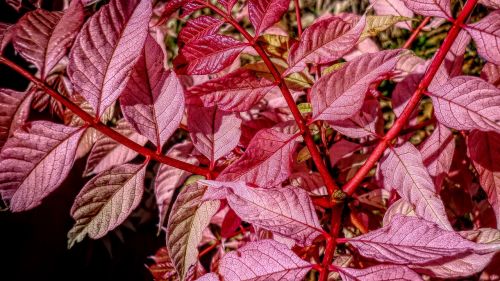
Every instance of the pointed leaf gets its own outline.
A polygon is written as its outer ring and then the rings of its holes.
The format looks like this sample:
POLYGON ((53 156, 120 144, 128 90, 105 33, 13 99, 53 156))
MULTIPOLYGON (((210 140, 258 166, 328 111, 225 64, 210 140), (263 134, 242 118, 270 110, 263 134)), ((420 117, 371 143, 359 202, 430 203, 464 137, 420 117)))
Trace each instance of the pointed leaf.
POLYGON ((209 159, 213 166, 216 162, 216 161, 230 152, 238 145, 241 134, 241 119, 237 117, 234 113, 225 112, 217 109, 217 107, 208 108, 188 107, 188 126, 191 139, 196 149, 209 159))
POLYGON ((216 106, 221 110, 238 112, 243 111, 248 111, 276 86, 273 82, 263 78, 257 77, 254 71, 245 69, 241 69, 219 78, 213 79, 190 88, 186 93, 187 99, 187 104, 209 107, 216 106))
POLYGON ((248 10, 249 18, 254 28, 256 37, 261 34, 267 29, 280 20, 289 7, 290 0, 248 0, 248 10))
POLYGON ((379 281, 388 280, 409 281, 418 280, 422 280, 421 276, 405 266, 393 265, 378 265, 362 269, 346 268, 339 268, 339 272, 341 276, 343 281, 364 281, 381 280, 379 281))
POLYGON ((204 184, 211 186, 209 190, 207 197, 210 199, 211 194, 218 194, 225 192, 230 206, 241 219, 257 226, 289 238, 293 239, 300 245, 310 245, 315 238, 323 233, 311 200, 305 190, 291 187, 267 189, 250 187, 242 182, 234 182, 200 181, 204 184))
POLYGON ((2 193, 15 191, 10 202, 10 209, 14 212, 29 210, 41 204, 43 199, 58 187, 69 173, 73 165, 78 142, 83 132, 83 128, 66 127, 66 126, 46 121, 37 121, 27 124, 13 134, 5 144, 0 154, 0 189, 2 193))
POLYGON ((498 89, 500 86, 500 65, 496 65, 492 63, 488 62, 484 66, 481 72, 481 77, 489 83, 497 87, 498 89))
POLYGON ((500 131, 500 90, 492 85, 479 78, 468 76, 459 76, 448 80, 448 82, 434 90, 431 95, 436 117, 440 123, 448 127, 460 130, 469 130, 476 129, 484 131, 500 131))
MULTIPOLYGON (((386 15, 401 16, 409 18, 413 18, 414 14, 410 9, 408 9, 402 0, 370 0, 377 15, 386 15)), ((396 26, 407 29, 411 29, 412 27, 410 21, 405 23, 401 23, 396 25, 396 26)))
POLYGON ((447 218, 443 203, 436 193, 434 184, 430 176, 423 163, 421 154, 411 143, 405 143, 398 147, 391 147, 380 163, 379 171, 383 178, 384 188, 389 189, 395 188, 400 196, 415 206, 417 215, 429 221, 436 223, 445 229, 451 230, 452 228, 447 218))
POLYGON ((363 55, 349 62, 345 63, 341 69, 324 76, 315 83, 311 91, 313 110, 313 120, 326 120, 333 121, 346 119, 359 112, 362 107, 366 92, 371 84, 393 70, 402 52, 401 50, 391 50, 376 53, 363 55))
POLYGON ((292 154, 296 146, 296 140, 299 135, 290 135, 279 132, 273 129, 265 129, 258 132, 250 142, 247 149, 243 155, 224 170, 217 179, 221 181, 242 181, 254 184, 261 187, 268 188, 278 185, 286 179, 291 174, 292 154))
POLYGON ((451 18, 451 13, 450 0, 402 0, 407 7, 411 10, 418 14, 426 16, 432 16, 439 17, 447 19, 451 18))
POLYGON ((144 183, 146 164, 135 165, 133 164, 126 164, 114 167, 97 175, 93 178, 85 185, 77 196, 71 210, 71 216, 75 219, 76 223, 68 233, 68 246, 71 247, 76 243, 82 241, 84 237, 88 235, 91 239, 97 239, 102 237, 122 223, 138 205, 141 200, 144 188, 144 183))
POLYGON ((184 111, 184 98, 182 86, 175 73, 171 71, 166 71, 163 66, 163 52, 161 48, 152 37, 148 35, 144 47, 142 54, 133 69, 128 82, 120 98, 121 107, 125 117, 134 127, 138 132, 145 136, 159 148, 163 145, 178 127, 181 121, 184 111))
POLYGON ((498 65, 500 65, 500 9, 492 12, 478 22, 471 24, 469 24, 464 27, 469 33, 472 37, 475 43, 478 50, 479 55, 488 61, 498 65))
POLYGON ((229 14, 230 14, 233 8, 237 1, 238 0, 217 0, 226 10, 229 14))
POLYGON ((74 85, 75 90, 84 97, 93 107, 97 116, 101 116, 104 112, 119 96, 128 82, 129 74, 139 57, 148 33, 148 25, 151 15, 151 1, 129 0, 112 0, 93 15, 86 23, 77 37, 70 55, 70 62, 68 66, 68 74, 74 85))
POLYGON ((28 118, 31 100, 31 95, 28 93, 24 93, 11 90, 7 89, 0 89, 0 150, 4 145, 7 140, 7 138, 11 136, 17 128, 19 128, 28 118))
POLYGON ((202 238, 202 231, 209 225, 211 217, 216 213, 220 205, 220 201, 208 201, 202 202, 202 198, 207 188, 196 183, 184 187, 173 206, 168 222, 167 231, 167 248, 181 280, 185 280, 186 275, 190 267, 196 263, 198 254, 198 245, 202 238))
POLYGON ((216 34, 217 32, 224 23, 225 22, 220 19, 208 16, 200 16, 196 18, 188 21, 185 27, 179 32, 178 39, 181 43, 182 41, 185 45, 189 43, 193 40, 206 36, 216 34))
POLYGON ((390 15, 383 16, 367 16, 366 20, 366 24, 364 29, 360 37, 360 40, 369 37, 375 36, 396 24, 402 22, 409 20, 407 17, 390 15))
POLYGON ((273 240, 259 240, 261 241, 251 242, 235 251, 230 252, 225 255, 220 262, 219 271, 224 280, 245 281, 272 280, 302 280, 310 269, 312 268, 312 264, 301 259, 285 245, 273 240))
POLYGON ((362 145, 348 141, 344 139, 342 139, 331 146, 329 155, 330 157, 330 162, 333 168, 342 158, 347 157, 351 155, 356 151, 362 148, 362 145))
POLYGON ((370 98, 366 100, 363 105, 359 112, 347 119, 329 122, 331 127, 342 134, 352 138, 361 138, 376 135, 376 126, 379 115, 379 104, 378 100, 370 98))

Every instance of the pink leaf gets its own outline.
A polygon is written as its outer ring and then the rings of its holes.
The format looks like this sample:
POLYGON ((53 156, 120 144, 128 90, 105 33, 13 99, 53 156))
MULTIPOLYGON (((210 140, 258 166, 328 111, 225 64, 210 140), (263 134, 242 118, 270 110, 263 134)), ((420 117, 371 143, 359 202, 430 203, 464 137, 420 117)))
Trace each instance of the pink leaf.
POLYGON ((497 0, 479 0, 478 2, 483 5, 484 5, 493 9, 500 9, 500 2, 497 0))
POLYGON ((143 195, 146 163, 138 165, 128 164, 114 167, 97 175, 93 178, 85 185, 77 196, 71 210, 71 216, 75 219, 76 223, 68 234, 68 243, 69 247, 82 240, 87 235, 94 240, 102 237, 122 223, 139 204, 143 195))
POLYGON ((29 112, 31 100, 32 96, 28 93, 24 93, 11 90, 7 89, 0 89, 0 150, 4 145, 8 138, 27 120, 29 112))
POLYGON ((70 54, 70 62, 68 66, 68 74, 74 85, 75 90, 85 98, 93 107, 97 116, 101 116, 104 112, 119 96, 127 84, 130 72, 133 68, 141 52, 148 33, 148 24, 152 13, 150 1, 130 0, 113 0, 108 4, 104 6, 88 20, 77 37, 73 48, 70 54))
POLYGON ((292 154, 296 146, 296 140, 299 135, 290 135, 279 132, 273 129, 265 129, 258 132, 251 141, 247 149, 243 155, 224 170, 217 179, 221 181, 242 181, 254 184, 261 187, 268 188, 278 185, 282 182, 291 174, 292 154))
POLYGON ((424 165, 432 178, 437 191, 439 193, 442 184, 445 177, 449 172, 452 162, 455 149, 455 140, 451 131, 444 126, 438 123, 435 128, 431 136, 422 143, 419 147, 422 157, 424 165))
POLYGON ((317 172, 297 172, 290 175, 289 179, 290 185, 299 188, 303 189, 311 193, 319 195, 327 195, 326 190, 324 182, 321 175, 317 172))
POLYGON ((479 55, 486 59, 486 60, 495 64, 500 65, 500 9, 492 12, 485 17, 479 21, 475 23, 466 25, 464 28, 469 32, 473 39, 475 43, 478 50, 479 55))
POLYGON ((14 32, 14 25, 12 25, 4 23, 0 23, 0 52, 3 52, 4 49, 8 44, 11 40, 14 35, 13 30, 14 32))
POLYGON ((496 65, 492 63, 488 62, 484 66, 481 72, 481 78, 482 78, 491 84, 497 87, 498 89, 500 86, 500 65, 496 65))
POLYGON ((212 217, 217 211, 220 205, 220 201, 208 201, 202 202, 202 198, 207 188, 195 183, 183 188, 172 208, 167 227, 167 248, 181 280, 185 280, 186 275, 190 267, 195 264, 198 258, 198 245, 202 238, 202 232, 209 224, 212 217))
POLYGON ((366 100, 363 104, 361 110, 351 117, 347 119, 329 122, 331 127, 342 134, 349 137, 354 138, 361 138, 369 136, 377 136, 376 128, 377 120, 379 120, 379 103, 377 99, 372 98, 366 100))
POLYGON ((312 202, 306 191, 293 187, 267 189, 261 188, 252 188, 242 182, 223 182, 202 180, 201 183, 211 186, 210 187, 205 198, 210 199, 211 194, 220 194, 225 191, 229 205, 241 219, 254 225, 295 240, 300 246, 310 245, 315 238, 323 233, 312 202))
POLYGON ((196 281, 221 281, 216 273, 207 273, 209 274, 202 275, 200 278, 196 279, 196 281))
POLYGON ((295 43, 290 50, 288 60, 289 67, 284 74, 285 76, 294 72, 298 72, 305 68, 306 63, 310 63, 323 64, 337 60, 350 51, 356 44, 365 26, 365 17, 362 17, 354 27, 348 22, 339 17, 333 17, 316 22, 305 30, 299 42, 295 43))
POLYGON ((450 0, 402 0, 408 8, 416 13, 426 16, 432 16, 439 17, 447 19, 451 18, 450 0))
POLYGON ((284 245, 273 240, 261 240, 256 242, 251 242, 235 251, 230 252, 223 256, 219 266, 219 271, 224 280, 239 281, 278 280, 302 280, 311 268, 311 264, 301 259, 293 252, 284 245))
POLYGON ((379 281, 388 280, 411 281, 418 280, 422 280, 421 276, 416 273, 407 267, 398 265, 375 265, 377 266, 368 267, 363 269, 345 268, 339 268, 339 272, 341 276, 343 281, 364 281, 381 280, 379 281))
POLYGON ((231 13, 232 10, 237 1, 238 0, 217 0, 223 7, 224 5, 224 7, 228 13, 231 13))
POLYGON ((203 37, 193 40, 182 48, 181 52, 174 62, 179 74, 212 74, 220 71, 229 66, 247 46, 248 44, 239 41, 228 36, 215 34, 203 37))
MULTIPOLYGON (((387 15, 402 16, 410 18, 414 16, 413 12, 407 8, 402 0, 370 0, 377 15, 387 15)), ((410 21, 401 23, 397 23, 396 26, 410 30, 411 30, 412 26, 410 21)))
POLYGON ((443 203, 436 193, 436 189, 430 176, 423 163, 420 152, 410 143, 405 143, 398 147, 392 147, 380 162, 379 171, 383 178, 384 187, 389 190, 393 188, 397 191, 400 196, 415 206, 417 215, 429 221, 434 222, 445 229, 451 230, 452 228, 447 218, 443 203))
POLYGON ((217 107, 208 108, 188 107, 188 126, 191 138, 196 149, 209 159, 212 165, 215 165, 216 161, 230 152, 237 146, 241 135, 241 119, 237 117, 234 113, 225 112, 217 109, 217 107))
MULTIPOLYGON (((411 97, 417 88, 423 76, 419 74, 410 74, 395 86, 394 90, 392 93, 391 99, 393 110, 396 116, 399 117, 403 111, 411 97)), ((412 114, 412 117, 418 116, 418 112, 412 114)))
POLYGON ((450 80, 445 84, 435 89, 431 94, 436 117, 440 123, 448 127, 460 130, 469 130, 476 129, 484 131, 500 131, 500 90, 492 85, 479 78, 468 76, 458 76, 450 80))
POLYGON ((259 77, 251 70, 241 69, 219 78, 213 79, 206 82, 190 88, 186 93, 187 99, 187 103, 193 105, 202 105, 206 107, 217 106, 221 110, 238 112, 243 111, 248 111, 276 86, 273 82, 259 77))
POLYGON ((179 32, 178 39, 181 42, 185 44, 189 43, 193 40, 204 37, 210 35, 216 34, 219 29, 225 22, 220 19, 208 16, 200 16, 187 22, 186 26, 179 32))
POLYGON ((359 253, 363 256, 383 262, 405 265, 422 265, 462 256, 464 254, 474 251, 475 245, 474 243, 463 238, 457 233, 451 230, 445 230, 435 224, 417 217, 409 217, 397 215, 388 225, 382 228, 354 238, 346 239, 351 245, 358 249, 359 253))
POLYGON ((125 117, 134 127, 138 132, 145 136, 159 148, 163 145, 178 127, 181 121, 184 111, 184 97, 182 87, 175 73, 171 71, 166 71, 163 66, 163 53, 160 47, 152 37, 148 35, 145 43, 143 52, 131 73, 130 78, 120 98, 121 107, 125 117))
MULTIPOLYGON (((182 185, 191 174, 189 172, 175 168, 171 166, 160 164, 154 182, 154 188, 156 200, 158 206, 159 220, 159 225, 160 229, 163 226, 172 197, 176 189, 182 185)), ((189 142, 184 142, 175 145, 167 152, 167 156, 189 163, 194 165, 198 165, 198 160, 189 154, 193 151, 193 144, 189 142)))
MULTIPOLYGON (((88 158, 85 170, 84 175, 96 174, 104 171, 116 165, 120 165, 126 163, 135 158, 138 154, 137 152, 128 148, 114 140, 106 136, 102 135, 95 143, 88 158)), ((147 138, 135 132, 126 121, 122 119, 118 124, 115 130, 138 144, 143 145, 147 142, 147 138)))
POLYGON ((488 196, 488 200, 492 206, 496 216, 497 227, 500 227, 500 161, 500 134, 493 132, 483 132, 475 130, 470 133, 467 139, 468 151, 471 159, 479 175, 479 181, 482 187, 488 196))
POLYGON ((58 187, 69 173, 73 165, 78 142, 83 132, 83 128, 66 127, 66 126, 46 121, 35 121, 26 125, 15 132, 13 136, 7 140, 0 154, 0 189, 3 193, 10 190, 15 192, 11 200, 10 209, 14 212, 29 210, 41 204, 42 200, 58 187))
POLYGON ((362 148, 362 145, 348 141, 344 139, 342 139, 331 146, 329 155, 330 157, 330 162, 333 168, 342 158, 347 157, 351 155, 356 151, 362 148))
POLYGON ((289 7, 290 0, 248 0, 248 11, 250 20, 254 28, 255 32, 255 36, 259 36, 261 34, 267 29, 280 20, 289 7))
POLYGON ((39 9, 28 13, 23 16, 16 25, 15 30, 15 35, 13 41, 15 49, 26 59, 36 65, 40 73, 41 78, 44 80, 52 69, 66 53, 72 43, 84 20, 84 13, 83 6, 80 1, 75 0, 71 2, 70 6, 64 13, 58 12, 51 12, 39 9))
POLYGON ((313 113, 313 120, 325 120, 332 121, 343 120, 353 116, 361 110, 366 93, 370 85, 378 79, 392 71, 395 66, 402 52, 401 50, 392 50, 390 51, 383 51, 376 53, 363 55, 347 63, 340 69, 324 76, 316 82, 311 90, 313 113))

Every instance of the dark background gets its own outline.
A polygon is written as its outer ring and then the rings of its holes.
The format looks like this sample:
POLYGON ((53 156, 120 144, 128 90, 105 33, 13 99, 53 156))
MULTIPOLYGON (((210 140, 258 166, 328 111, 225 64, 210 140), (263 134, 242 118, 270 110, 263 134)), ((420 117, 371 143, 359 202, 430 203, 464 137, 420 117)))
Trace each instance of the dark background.
MULTIPOLYGON (((145 200, 151 200, 151 195, 146 193, 140 206, 125 223, 130 227, 122 226, 98 241, 86 238, 68 251, 67 246, 67 234, 74 222, 70 215, 70 209, 75 197, 88 179, 82 179, 81 175, 85 167, 85 159, 80 159, 76 163, 67 179, 57 190, 44 200, 41 206, 27 212, 13 214, 8 211, 0 212, 0 281, 49 280, 153 280, 145 264, 153 262, 147 258, 166 243, 163 235, 157 237, 157 210, 146 208, 145 200)), ((3 65, 0 65, 0 88, 10 88, 22 91, 27 87, 27 81, 3 65)), ((8 6, 4 0, 0 0, 0 22, 13 23, 29 9, 22 9, 20 14, 8 6)), ((29 66, 22 58, 15 56, 13 48, 10 44, 4 52, 6 56, 25 67, 29 66)), ((44 8, 51 10, 57 1, 44 1, 44 8)), ((43 114, 29 118, 44 118, 43 114)))

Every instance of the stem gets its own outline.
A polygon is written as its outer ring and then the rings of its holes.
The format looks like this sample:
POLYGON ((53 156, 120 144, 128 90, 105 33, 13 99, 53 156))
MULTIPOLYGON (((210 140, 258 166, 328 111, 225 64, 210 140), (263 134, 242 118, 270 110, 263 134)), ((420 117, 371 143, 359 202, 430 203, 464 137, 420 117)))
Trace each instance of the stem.
POLYGON ((330 266, 333 260, 337 243, 337 239, 336 238, 340 229, 341 223, 343 204, 341 203, 334 206, 332 210, 331 225, 330 237, 328 238, 322 263, 322 269, 320 272, 319 281, 327 281, 328 276, 329 272, 330 266))
POLYGON ((256 38, 251 35, 236 21, 232 17, 232 16, 224 12, 214 5, 209 2, 206 2, 202 0, 195 0, 197 3, 202 4, 209 8, 222 17, 230 24, 242 34, 242 35, 250 44, 254 48, 270 71, 275 81, 274 82, 278 85, 287 104, 291 111, 294 118, 297 123, 306 145, 316 166, 324 181, 330 195, 339 189, 339 188, 331 176, 311 135, 309 129, 294 100, 280 73, 262 48, 257 42, 256 38))
POLYGON ((402 48, 407 49, 409 48, 418 36, 421 31, 428 23, 431 19, 429 16, 425 18, 424 19, 420 24, 412 33, 408 40, 405 43, 402 48))
POLYGON ((343 187, 343 191, 349 195, 352 195, 356 189, 383 154, 386 149, 389 145, 399 134, 410 117, 412 112, 419 104, 420 100, 425 93, 428 87, 432 81, 439 68, 458 35, 464 22, 471 13, 478 0, 468 0, 463 9, 458 16, 444 41, 424 75, 416 91, 415 91, 400 117, 398 118, 393 126, 378 144, 367 160, 350 181, 343 187))
POLYGON ((164 164, 199 175, 210 176, 210 172, 203 168, 181 161, 165 156, 155 151, 140 145, 108 127, 67 98, 63 96, 53 89, 47 86, 44 81, 36 77, 15 63, 0 55, 0 64, 4 64, 31 81, 36 87, 42 90, 65 106, 92 127, 123 145, 131 149, 148 158, 153 159, 164 164))
POLYGON ((298 31, 298 35, 300 39, 302 36, 303 29, 302 27, 301 18, 300 7, 299 0, 294 0, 295 11, 297 24, 298 31))

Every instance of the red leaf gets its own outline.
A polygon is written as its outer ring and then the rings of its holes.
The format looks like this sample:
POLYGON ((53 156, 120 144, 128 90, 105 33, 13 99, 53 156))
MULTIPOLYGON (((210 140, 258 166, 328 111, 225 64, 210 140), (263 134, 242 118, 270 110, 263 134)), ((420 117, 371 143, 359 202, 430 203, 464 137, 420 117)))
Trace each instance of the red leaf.
POLYGON ((326 120, 330 121, 343 120, 353 116, 361 110, 366 93, 370 85, 384 75, 389 73, 393 70, 403 51, 399 50, 392 50, 390 51, 383 51, 376 53, 363 55, 347 63, 340 69, 324 76, 316 82, 311 90, 313 113, 313 120, 326 120))
POLYGON ((498 89, 500 86, 500 65, 496 65, 492 63, 488 62, 484 66, 481 72, 481 78, 482 78, 491 84, 497 87, 498 89))
POLYGON ((186 44, 190 43, 193 40, 201 38, 210 35, 216 34, 219 29, 225 22, 220 19, 208 16, 200 16, 188 21, 185 27, 179 32, 178 36, 178 40, 186 44))
POLYGON ((339 272, 341 276, 343 281, 364 281, 381 280, 379 281, 388 280, 411 281, 418 280, 422 280, 421 276, 416 273, 407 267, 403 266, 395 265, 378 265, 362 269, 346 268, 339 268, 339 272))
POLYGON ((0 52, 3 52, 4 49, 8 44, 11 40, 14 35, 13 30, 14 25, 12 25, 4 23, 0 23, 0 52))
POLYGON ((80 1, 71 1, 70 7, 64 13, 58 12, 50 12, 39 9, 25 14, 18 22, 15 27, 15 34, 13 41, 15 49, 26 59, 36 65, 40 73, 41 78, 44 80, 52 69, 66 53, 72 43, 84 20, 84 13, 83 6, 80 1))
POLYGON ((286 75, 303 70, 307 63, 325 64, 337 60, 350 51, 356 44, 365 26, 365 17, 362 17, 354 27, 348 22, 339 17, 330 17, 330 18, 316 22, 305 30, 300 40, 291 47, 288 59, 289 69, 282 75, 286 75))
POLYGON ((188 107, 188 127, 192 141, 197 150, 210 160, 211 165, 215 166, 217 160, 231 152, 238 144, 241 133, 241 119, 237 117, 234 113, 230 113, 219 110, 215 107, 209 108, 188 107))
POLYGON ((221 110, 238 112, 243 111, 248 111, 264 97, 264 96, 277 86, 274 83, 266 79, 257 77, 253 71, 241 69, 216 79, 212 79, 202 84, 190 88, 187 92, 187 103, 194 105, 202 105, 206 107, 217 106, 221 110))
POLYGON ((243 181, 247 183, 251 183, 264 188, 270 188, 279 184, 285 180, 291 174, 292 154, 296 146, 296 140, 298 135, 290 135, 279 132, 273 129, 265 129, 258 132, 251 141, 247 149, 243 155, 224 170, 217 179, 221 181, 243 181))
POLYGON ((476 129, 484 131, 500 131, 500 90, 492 85, 479 78, 468 76, 458 76, 450 80, 445 84, 435 89, 431 94, 436 117, 440 123, 448 127, 460 130, 469 130, 476 129))
POLYGON ((329 155, 330 157, 330 162, 333 168, 342 158, 347 157, 351 155, 356 151, 362 148, 362 145, 348 141, 344 139, 342 139, 331 146, 329 155))
POLYGON ((379 171, 383 178, 384 187, 389 190, 394 188, 400 196, 415 206, 417 215, 428 220, 436 223, 445 229, 451 230, 452 228, 447 218, 443 203, 437 194, 432 180, 422 161, 421 153, 410 143, 405 143, 398 147, 392 147, 380 162, 379 171))
POLYGON ((66 126, 46 121, 37 121, 28 124, 15 132, 13 136, 6 142, 0 154, 0 191, 5 192, 15 191, 11 201, 10 209, 14 212, 29 210, 41 204, 42 200, 46 197, 61 184, 72 168, 79 139, 84 131, 83 128, 66 127, 66 126))
POLYGON ((71 215, 76 221, 75 225, 68 233, 68 246, 71 247, 76 243, 82 241, 86 235, 93 239, 97 239, 102 237, 122 223, 139 204, 143 195, 146 163, 138 165, 128 164, 114 167, 97 175, 93 178, 85 185, 77 196, 71 210, 71 215))
POLYGON ((226 194, 226 198, 230 206, 241 219, 254 225, 294 240, 301 246, 310 245, 315 238, 323 233, 312 202, 305 190, 294 187, 276 188, 271 189, 257 188, 250 187, 242 182, 230 182, 208 181, 204 180, 199 182, 210 186, 204 198, 205 199, 216 199, 220 198, 221 194, 226 194))
POLYGON ((311 268, 311 264, 301 259, 285 245, 273 240, 261 240, 256 242, 251 242, 235 251, 225 254, 220 262, 219 271, 224 280, 240 281, 277 280, 302 280, 311 268))
POLYGON ((113 0, 108 4, 104 6, 88 20, 77 37, 73 48, 70 54, 70 61, 67 71, 76 91, 83 96, 93 107, 97 116, 101 116, 104 112, 119 96, 127 84, 130 72, 133 68, 141 52, 148 33, 148 25, 152 11, 150 1, 131 0, 113 0))
POLYGON ((229 66, 248 45, 228 36, 215 34, 203 37, 193 40, 182 48, 181 52, 174 62, 179 74, 212 74, 220 71, 229 66))
POLYGON ((488 61, 500 66, 500 9, 492 12, 485 17, 479 21, 475 23, 466 25, 464 28, 469 32, 473 39, 476 45, 479 54, 488 61))
POLYGON ((29 112, 31 100, 32 96, 28 93, 24 93, 11 90, 7 89, 0 89, 0 150, 1 150, 8 138, 27 120, 29 112))
POLYGON ((138 132, 145 136, 159 148, 163 145, 178 127, 181 121, 184 111, 184 97, 182 87, 175 73, 171 71, 166 71, 163 66, 163 52, 161 48, 152 37, 148 35, 145 43, 143 52, 131 73, 130 78, 120 98, 121 107, 125 117, 134 127, 138 132))
POLYGON ((248 12, 250 20, 254 28, 256 37, 260 35, 267 29, 280 20, 288 9, 289 7, 290 0, 248 0, 248 12))
POLYGON ((155 263, 151 266, 147 266, 149 270, 153 277, 154 281, 168 281, 175 280, 176 274, 175 268, 170 258, 166 247, 162 247, 156 252, 154 256, 150 256, 149 258, 153 259, 155 263))
POLYGON ((373 98, 369 98, 364 102, 362 107, 359 112, 355 113, 355 115, 347 119, 343 120, 333 121, 329 122, 331 127, 342 134, 349 137, 354 138, 361 138, 369 136, 377 136, 376 128, 377 122, 379 119, 379 101, 373 98))
POLYGON ((416 13, 426 16, 432 16, 439 17, 447 19, 452 18, 451 15, 450 0, 402 0, 408 8, 416 13))
POLYGON ((232 10, 237 1, 238 0, 217 0, 223 7, 224 5, 224 7, 228 13, 231 13, 232 10))

